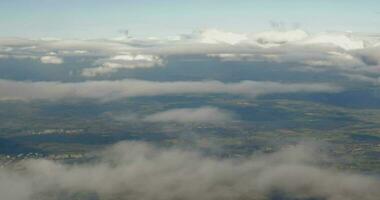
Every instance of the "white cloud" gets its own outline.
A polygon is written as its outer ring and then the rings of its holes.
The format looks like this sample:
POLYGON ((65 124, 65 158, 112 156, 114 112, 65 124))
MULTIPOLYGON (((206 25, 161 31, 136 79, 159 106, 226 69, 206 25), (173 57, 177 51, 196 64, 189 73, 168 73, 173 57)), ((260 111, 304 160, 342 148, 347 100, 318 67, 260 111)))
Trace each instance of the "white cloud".
POLYGON ((373 77, 360 74, 351 74, 345 73, 347 74, 341 74, 344 76, 354 81, 363 82, 372 83, 370 84, 376 85, 380 84, 380 77, 373 77))
POLYGON ((102 66, 91 68, 86 68, 82 70, 81 74, 84 76, 88 77, 92 77, 101 75, 108 74, 116 72, 120 69, 124 67, 120 64, 118 63, 106 62, 101 65, 102 66))
POLYGON ((311 49, 295 48, 289 47, 289 51, 272 51, 251 54, 247 53, 219 54, 208 54, 208 56, 220 59, 222 61, 266 61, 278 63, 299 63, 295 67, 306 65, 305 68, 309 68, 316 71, 320 70, 324 71, 330 69, 334 69, 344 71, 356 71, 360 70, 365 71, 369 69, 363 62, 361 59, 348 53, 343 51, 331 50, 326 49, 326 50, 322 52, 317 49, 311 49))
POLYGON ((129 45, 126 44, 121 42, 117 42, 109 40, 59 40, 57 41, 35 41, 38 45, 39 49, 45 50, 56 49, 70 51, 82 51, 91 52, 94 54, 106 55, 113 54, 117 53, 117 52, 133 50, 134 48, 129 45))
POLYGON ((325 33, 323 34, 318 34, 314 36, 312 36, 301 43, 302 44, 328 44, 336 46, 341 48, 345 50, 349 50, 362 49, 364 48, 364 41, 355 39, 351 37, 347 34, 341 34, 343 33, 338 34, 334 33, 325 33))
POLYGON ((218 159, 202 155, 194 151, 187 151, 173 148, 169 149, 158 148, 144 143, 120 143, 98 154, 98 159, 90 163, 84 163, 72 165, 46 160, 29 160, 16 163, 23 170, 15 170, 0 168, 0 191, 2 199, 11 200, 22 200, 43 199, 56 200, 64 198, 72 199, 80 194, 82 198, 90 197, 97 199, 125 199, 170 200, 178 199, 189 200, 197 199, 202 200, 270 199, 275 191, 290 199, 363 200, 377 200, 380 194, 380 181, 374 177, 338 171, 332 168, 322 167, 319 163, 324 160, 320 149, 311 145, 303 145, 291 146, 274 153, 260 156, 245 157, 238 159, 218 159))
MULTIPOLYGON (((199 32, 194 33, 194 35, 189 38, 196 39, 201 43, 212 44, 219 44, 242 45, 255 45, 266 48, 277 47, 290 44, 297 45, 329 45, 340 48, 344 50, 350 50, 361 49, 365 48, 365 41, 361 38, 356 38, 352 36, 352 33, 347 33, 343 32, 339 33, 330 33, 328 32, 324 33, 310 34, 304 31, 299 29, 291 30, 278 30, 259 32, 249 33, 251 34, 243 33, 239 33, 227 32, 215 29, 206 29, 199 32)), ((376 42, 371 45, 375 46, 376 42)))
POLYGON ((254 97, 260 95, 279 93, 310 92, 338 92, 342 89, 336 85, 321 83, 283 83, 264 81, 265 82, 253 81, 243 81, 236 83, 225 83, 217 81, 189 81, 161 82, 137 80, 126 80, 116 81, 91 81, 71 83, 51 82, 28 82, 4 80, 0 80, 0 100, 15 99, 27 100, 40 99, 46 99, 57 100, 67 98, 91 98, 105 100, 109 100, 121 98, 141 96, 173 95, 188 94, 221 94, 244 95, 254 97))
POLYGON ((218 58, 222 61, 264 61, 262 60, 271 61, 277 61, 281 60, 281 55, 273 54, 255 54, 241 53, 237 54, 231 53, 223 53, 221 54, 208 54, 207 56, 211 57, 218 58))
POLYGON ((219 123, 226 122, 230 121, 234 119, 233 114, 225 110, 213 107, 202 107, 198 108, 189 108, 173 109, 152 114, 145 117, 143 121, 154 122, 168 122, 189 123, 219 123))
POLYGON ((359 59, 345 52, 331 51, 325 53, 325 55, 321 56, 310 57, 310 58, 299 62, 311 66, 317 67, 319 68, 323 67, 326 69, 330 68, 335 69, 339 69, 343 71, 354 71, 364 66, 364 63, 359 59))
POLYGON ((102 62, 101 66, 92 68, 86 68, 82 70, 82 75, 85 76, 90 76, 88 77, 102 75, 111 73, 116 72, 121 69, 149 68, 156 66, 160 66, 163 64, 163 60, 160 57, 152 55, 139 54, 135 55, 129 54, 121 54, 123 55, 118 55, 114 56, 109 59, 102 60, 99 62, 102 62))
POLYGON ((283 45, 287 43, 295 42, 300 41, 305 39, 309 36, 305 31, 297 29, 298 30, 278 31, 270 31, 255 33, 251 35, 250 39, 254 41, 257 44, 263 47, 273 47, 283 45))
POLYGON ((363 50, 358 50, 354 52, 353 51, 354 56, 358 57, 359 58, 365 63, 370 66, 379 66, 380 64, 380 47, 369 47, 371 48, 361 49, 363 50))
POLYGON ((242 34, 229 32, 222 31, 215 29, 208 29, 200 31, 199 36, 200 34, 200 42, 202 43, 213 44, 224 43, 228 44, 233 45, 240 43, 248 39, 248 37, 246 34, 242 34))
POLYGON ((45 64, 61 64, 63 63, 63 59, 59 57, 53 55, 50 55, 46 56, 42 56, 40 59, 41 62, 45 64))
MULTIPOLYGON (((48 55, 52 50, 58 53, 54 56, 60 58, 68 55, 75 56, 83 56, 108 58, 95 62, 96 67, 84 69, 82 73, 85 76, 95 76, 115 72, 123 68, 131 68, 160 66, 164 57, 172 55, 220 55, 221 60, 236 61, 242 60, 247 61, 263 61, 291 63, 304 65, 308 68, 315 68, 314 72, 331 69, 336 70, 380 73, 374 66, 379 64, 378 44, 380 40, 379 36, 373 36, 344 32, 309 33, 299 29, 293 30, 270 31, 247 33, 237 33, 213 29, 206 29, 191 34, 178 36, 173 39, 161 38, 136 38, 130 37, 126 40, 101 39, 95 40, 37 40, 13 38, 0 38, 0 55, 6 55, 10 58, 23 58, 35 56, 39 57, 48 55), (139 56, 143 56, 141 60, 135 58, 139 56), (334 56, 331 52, 335 52, 334 56)), ((59 63, 59 59, 51 62, 59 63)), ((52 59, 46 59, 47 63, 52 59)))

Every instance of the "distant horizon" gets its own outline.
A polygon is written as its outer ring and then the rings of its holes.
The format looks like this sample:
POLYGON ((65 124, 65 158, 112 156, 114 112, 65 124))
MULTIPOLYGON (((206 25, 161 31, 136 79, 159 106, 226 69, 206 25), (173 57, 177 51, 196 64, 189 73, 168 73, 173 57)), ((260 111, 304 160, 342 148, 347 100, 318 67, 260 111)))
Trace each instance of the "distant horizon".
POLYGON ((380 33, 380 2, 375 0, 358 1, 350 0, 329 1, 325 0, 314 2, 297 0, 283 1, 264 1, 256 0, 250 1, 246 0, 234 1, 217 1, 213 0, 205 2, 197 0, 189 1, 171 1, 167 0, 158 2, 150 0, 136 1, 122 1, 118 0, 108 1, 94 0, 96 1, 82 0, 77 1, 41 0, 36 1, 28 0, 0 1, 0 37, 40 38, 44 37, 73 38, 105 38, 114 37, 127 30, 132 36, 147 37, 163 37, 180 34, 188 33, 195 30, 211 28, 234 32, 253 32, 278 28, 294 29, 298 28, 312 32, 336 31, 341 32, 351 31, 357 33, 380 33))
POLYGON ((14 36, 0 35, 0 38, 31 39, 30 40, 65 40, 112 40, 135 39, 160 39, 158 40, 172 39, 180 36, 192 34, 209 30, 217 30, 223 32, 227 32, 239 34, 252 34, 272 31, 279 32, 293 31, 300 30, 312 35, 319 34, 351 34, 355 36, 373 37, 380 38, 380 32, 370 32, 352 31, 348 30, 344 31, 336 30, 314 31, 310 31, 306 29, 298 28, 287 28, 281 29, 270 27, 266 29, 259 29, 245 32, 241 31, 236 31, 227 29, 215 28, 211 27, 209 28, 195 28, 187 32, 183 32, 173 33, 169 35, 158 35, 136 34, 132 31, 134 30, 119 31, 107 36, 83 36, 61 37, 58 35, 31 36, 14 36))

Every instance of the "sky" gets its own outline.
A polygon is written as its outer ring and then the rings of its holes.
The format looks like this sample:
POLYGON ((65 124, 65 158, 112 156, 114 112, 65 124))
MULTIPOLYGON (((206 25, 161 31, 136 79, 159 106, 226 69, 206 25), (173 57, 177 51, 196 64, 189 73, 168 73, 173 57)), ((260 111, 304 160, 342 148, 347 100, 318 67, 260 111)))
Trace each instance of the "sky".
POLYGON ((299 28, 309 31, 347 31, 371 33, 380 32, 380 1, 376 0, 320 0, 316 1, 300 0, 210 0, 206 1, 198 0, 133 0, 107 0, 0 0, 0 37, 25 37, 32 38, 39 37, 82 38, 106 38, 120 35, 123 31, 128 30, 129 35, 147 37, 151 36, 164 37, 187 33, 200 29, 213 28, 237 32, 252 32, 272 29, 277 26, 288 29, 299 28))
POLYGON ((42 159, 11 158, 6 167, 0 166, 0 199, 15 200, 79 198, 104 199, 114 198, 157 200, 184 199, 211 200, 218 199, 275 198, 282 194, 295 199, 313 199, 378 200, 380 184, 377 174, 376 149, 372 148, 356 151, 359 144, 366 145, 376 144, 378 125, 375 117, 379 107, 380 75, 380 0, 133 0, 0 0, 0 117, 4 116, 0 124, 0 142, 11 143, 0 149, 0 154, 15 149, 14 153, 51 145, 42 152, 68 152, 78 149, 86 155, 93 141, 98 154, 89 154, 91 162, 70 164, 42 159), (65 144, 54 141, 58 137, 36 138, 28 133, 70 133, 79 133, 82 142, 88 134, 95 138, 84 141, 85 146, 64 146, 68 142, 76 142, 73 134, 68 140, 59 136, 65 144), (129 138, 135 141, 115 144, 100 152, 97 134, 107 143, 129 138), (23 138, 54 143, 23 143, 23 138), (320 140, 323 144, 309 143, 294 145, 297 141, 309 141, 320 140), (263 154, 272 146, 274 151, 283 145, 289 146, 278 151, 263 154), (339 165, 346 164, 346 169, 335 168, 335 156, 339 165), (300 122, 305 115, 306 121, 302 126, 296 127, 300 122), (258 132, 258 140, 247 134, 258 132), (276 138, 276 130, 285 137, 276 138), (120 37, 127 32, 131 37, 120 37), (309 108, 299 110, 303 105, 309 108), (360 134, 363 129, 369 133, 360 134), (137 142, 142 140, 153 144, 137 142), (324 133, 315 137, 314 133, 324 133))

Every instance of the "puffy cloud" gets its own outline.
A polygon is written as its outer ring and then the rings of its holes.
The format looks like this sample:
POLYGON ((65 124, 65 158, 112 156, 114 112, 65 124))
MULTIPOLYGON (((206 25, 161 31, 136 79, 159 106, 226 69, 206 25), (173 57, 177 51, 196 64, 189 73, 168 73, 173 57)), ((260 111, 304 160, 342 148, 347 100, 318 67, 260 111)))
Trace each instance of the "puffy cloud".
MULTIPOLYGON (((235 45, 241 48, 247 45, 253 48, 262 47, 275 47, 291 45, 304 45, 308 46, 319 45, 328 45, 340 48, 347 51, 357 49, 361 49, 369 47, 376 47, 379 43, 379 39, 374 39, 369 36, 356 35, 353 33, 332 33, 328 32, 324 33, 308 33, 300 29, 292 30, 282 30, 247 33, 238 33, 230 32, 214 29, 205 29, 191 34, 178 36, 173 39, 148 38, 144 39, 133 38, 129 37, 128 40, 99 39, 97 40, 65 40, 61 39, 51 40, 36 40, 17 38, 0 38, 0 44, 4 49, 21 50, 19 49, 38 52, 55 50, 62 51, 77 51, 96 52, 105 55, 110 55, 114 56, 121 52, 131 52, 135 54, 149 51, 150 48, 171 46, 175 47, 187 44, 193 45, 199 51, 206 46, 213 47, 218 44, 220 48, 229 48, 228 51, 233 50, 235 45)), ((227 53, 235 53, 233 52, 224 52, 227 53)))
POLYGON ((98 39, 100 40, 68 40, 46 41, 36 41, 38 49, 43 50, 57 49, 63 51, 82 51, 91 52, 92 54, 99 55, 110 55, 120 52, 131 50, 134 48, 129 45, 121 42, 117 42, 109 40, 104 40, 98 39))
POLYGON ((200 31, 199 34, 199 38, 201 43, 213 44, 224 43, 228 44, 233 45, 240 43, 248 39, 248 37, 246 34, 242 34, 229 32, 222 31, 215 29, 205 29, 207 30, 200 31))
POLYGON ((61 64, 63 63, 63 59, 59 57, 53 55, 50 55, 46 56, 42 56, 40 59, 41 62, 45 64, 61 64))
POLYGON ((270 51, 258 53, 248 54, 250 53, 233 53, 225 54, 227 53, 217 54, 208 54, 208 56, 220 59, 222 61, 268 61, 278 63, 297 63, 296 67, 303 66, 305 65, 315 71, 319 70, 320 71, 324 70, 333 69, 344 71, 368 71, 369 67, 365 65, 361 59, 346 52, 342 51, 338 51, 335 49, 327 49, 322 52, 318 49, 309 49, 289 47, 289 51, 270 51))
POLYGON ((299 29, 293 30, 283 30, 246 33, 236 33, 212 29, 206 29, 190 34, 169 38, 136 38, 130 37, 120 40, 108 39, 86 40, 64 40, 60 39, 52 40, 32 40, 16 38, 0 38, 0 55, 5 58, 22 58, 35 56, 41 57, 52 51, 57 53, 56 57, 73 56, 92 56, 97 59, 103 58, 94 62, 94 67, 83 70, 82 75, 87 76, 94 76, 111 73, 123 68, 130 68, 158 66, 162 64, 162 58, 172 55, 212 55, 227 61, 257 61, 284 62, 302 65, 307 65, 306 68, 311 68, 315 71, 328 70, 336 70, 380 73, 379 67, 373 67, 379 64, 379 46, 380 37, 343 32, 309 33, 299 29), (134 59, 139 56, 145 57, 145 61, 134 59), (126 59, 117 59, 115 58, 130 57, 126 59))
POLYGON ((347 34, 326 33, 322 34, 319 34, 306 39, 306 40, 301 43, 304 44, 328 44, 336 46, 346 50, 363 49, 364 47, 364 41, 352 38, 347 34))
POLYGON ((370 37, 367 42, 365 37, 355 37, 348 33, 331 33, 309 34, 301 30, 292 30, 288 31, 271 31, 255 33, 250 34, 248 39, 243 46, 241 43, 239 47, 231 48, 227 51, 219 53, 210 53, 209 56, 219 58, 223 61, 268 61, 282 63, 295 63, 307 65, 307 68, 315 68, 314 71, 318 71, 330 69, 336 69, 346 71, 371 71, 372 69, 366 65, 377 63, 377 59, 375 47, 371 47, 375 44, 370 37), (250 45, 248 49, 246 45, 250 45))
POLYGON ((372 48, 368 48, 360 50, 353 52, 354 55, 359 58, 365 63, 370 66, 373 66, 380 65, 380 47, 370 47, 372 48))
POLYGON ((189 108, 173 109, 161 112, 155 113, 145 117, 143 121, 154 122, 168 122, 189 123, 216 123, 227 122, 233 120, 234 118, 233 114, 227 111, 218 108, 212 107, 202 107, 198 108, 189 108))
POLYGON ((117 55, 109 59, 101 60, 102 63, 100 67, 90 68, 86 68, 82 70, 82 75, 85 76, 96 76, 115 72, 121 69, 147 68, 153 67, 156 66, 160 66, 163 64, 163 60, 160 57, 152 55, 137 54, 137 55, 128 54, 124 54, 122 55, 117 55))
POLYGON ((340 87, 334 85, 322 83, 283 83, 264 81, 265 82, 253 81, 243 81, 236 83, 225 83, 217 81, 190 81, 160 82, 129 79, 117 81, 91 81, 71 83, 51 82, 26 82, 20 81, 0 80, 0 99, 4 100, 11 99, 31 100, 36 99, 45 99, 56 100, 68 98, 91 98, 105 100, 109 100, 128 97, 145 96, 169 95, 188 94, 225 94, 254 96, 278 93, 309 92, 337 92, 342 91, 340 87))
POLYGON ((83 199, 123 199, 170 200, 174 199, 193 200, 256 199, 261 200, 274 198, 291 199, 362 200, 376 200, 380 194, 380 183, 378 179, 368 176, 343 172, 330 168, 323 167, 319 164, 323 159, 320 149, 312 145, 300 145, 287 147, 275 153, 258 156, 250 156, 237 159, 221 159, 205 156, 195 151, 188 151, 175 148, 159 148, 143 143, 130 143, 117 144, 97 154, 98 159, 89 163, 70 165, 47 160, 31 160, 23 161, 17 164, 20 170, 0 169, 0 190, 2 198, 9 200, 60 199, 71 199, 79 196, 83 199))
POLYGON ((124 66, 118 63, 106 62, 99 67, 91 68, 87 68, 83 69, 81 74, 84 76, 91 77, 107 74, 116 72, 117 71, 122 68, 124 66))
POLYGON ((310 66, 332 68, 349 71, 356 70, 358 70, 358 68, 363 67, 364 63, 359 59, 345 52, 334 51, 330 51, 325 54, 321 56, 317 56, 311 57, 305 60, 300 62, 310 66))
MULTIPOLYGON (((299 29, 291 30, 278 30, 259 32, 252 33, 246 34, 227 32, 215 29, 207 29, 199 32, 195 32, 193 36, 187 37, 189 38, 197 40, 202 43, 213 44, 218 44, 241 45, 247 44, 256 45, 260 47, 268 48, 272 47, 276 47, 289 44, 298 45, 330 45, 346 50, 362 49, 365 48, 365 42, 362 37, 361 39, 353 37, 351 33, 333 33, 325 32, 327 33, 310 34, 304 31, 299 29)), ((372 42, 372 46, 376 46, 376 43, 372 42)))
POLYGON ((309 36, 305 31, 297 29, 298 30, 278 31, 269 31, 252 34, 250 39, 251 39, 257 44, 258 44, 263 47, 272 47, 282 45, 288 43, 300 41, 305 39, 309 36))

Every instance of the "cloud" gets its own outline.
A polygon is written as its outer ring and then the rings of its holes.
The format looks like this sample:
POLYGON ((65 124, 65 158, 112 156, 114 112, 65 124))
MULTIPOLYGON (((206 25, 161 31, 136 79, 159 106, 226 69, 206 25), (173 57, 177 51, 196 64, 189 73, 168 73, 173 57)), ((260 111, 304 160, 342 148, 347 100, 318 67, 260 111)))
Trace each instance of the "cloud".
POLYGON ((364 41, 350 37, 348 34, 338 33, 340 34, 334 33, 322 33, 324 34, 319 34, 306 39, 306 40, 301 43, 304 44, 328 44, 336 46, 346 50, 363 49, 364 47, 364 41))
POLYGON ((50 56, 42 56, 40 59, 41 62, 45 64, 61 64, 63 63, 63 59, 59 57, 52 55, 48 55, 50 56))
POLYGON ((303 61, 300 61, 300 63, 303 63, 309 66, 313 66, 317 68, 334 69, 338 69, 344 71, 354 71, 358 70, 363 67, 364 63, 359 59, 355 57, 348 53, 336 51, 328 51, 327 53, 322 56, 317 56, 311 57, 303 61))
POLYGON ((173 37, 155 38, 140 38, 128 37, 124 39, 69 40, 57 39, 52 40, 12 38, 0 38, 0 54, 4 58, 22 58, 52 56, 47 53, 54 51, 58 58, 69 56, 90 57, 95 60, 93 65, 97 67, 84 69, 81 74, 89 77, 116 72, 124 68, 128 69, 142 67, 146 68, 163 65, 163 58, 175 55, 212 55, 224 61, 262 61, 282 63, 290 63, 310 69, 316 72, 326 70, 330 70, 345 73, 349 71, 358 73, 369 72, 380 74, 378 65, 380 61, 379 54, 379 36, 366 35, 347 32, 333 32, 311 33, 300 29, 290 30, 277 30, 247 33, 237 33, 215 29, 205 29, 191 33, 173 37), (145 57, 145 60, 133 60, 140 56, 145 57), (117 59, 115 58, 129 57, 134 59, 117 59))
POLYGON ((379 188, 380 184, 379 180, 369 176, 337 171, 331 168, 322 167, 320 163, 323 159, 320 149, 312 145, 304 145, 290 146, 274 153, 258 156, 250 156, 237 159, 221 159, 205 156, 195 151, 182 150, 177 148, 159 148, 143 143, 124 142, 115 145, 97 154, 98 159, 89 163, 84 163, 72 165, 46 160, 33 160, 21 161, 17 165, 22 170, 0 169, 0 190, 2 198, 9 200, 56 199, 80 197, 84 199, 127 199, 166 200, 179 199, 188 200, 197 199, 202 200, 269 199, 282 194, 282 198, 303 199, 350 200, 376 200, 380 194, 379 188))
POLYGON ((269 31, 261 32, 254 34, 251 35, 252 40, 257 44, 263 47, 273 47, 283 45, 287 43, 295 42, 304 40, 305 39, 309 36, 306 32, 302 30, 296 29, 297 30, 277 31, 269 31))
POLYGON ((90 68, 86 68, 82 70, 82 75, 85 76, 89 76, 89 77, 107 74, 111 73, 116 72, 120 69, 124 69, 147 68, 151 68, 149 67, 159 66, 163 65, 163 61, 160 57, 152 55, 139 54, 137 55, 128 54, 125 54, 121 55, 116 55, 109 59, 104 59, 100 61, 102 63, 100 67, 90 68))
POLYGON ((233 120, 234 118, 233 114, 225 110, 213 107, 201 107, 199 108, 189 108, 173 109, 161 112, 155 113, 147 116, 142 120, 150 122, 168 122, 189 123, 218 123, 227 122, 233 120))
POLYGON ((360 50, 355 51, 354 54, 356 56, 362 60, 362 61, 368 65, 373 66, 380 65, 380 46, 376 47, 373 47, 360 50))
POLYGON ((215 29, 206 29, 199 32, 199 39, 201 43, 212 44, 224 43, 228 44, 233 45, 240 43, 247 40, 248 38, 249 37, 245 34, 243 34, 228 32, 222 31, 215 29))
POLYGON ((380 77, 373 77, 360 74, 341 74, 344 76, 354 81, 370 83, 371 84, 376 85, 380 84, 380 77))
POLYGON ((128 79, 117 81, 90 81, 70 83, 52 82, 28 82, 20 81, 0 80, 0 100, 18 99, 23 100, 45 99, 52 100, 57 100, 71 98, 90 98, 104 100, 109 100, 129 97, 144 96, 172 95, 189 94, 221 94, 244 95, 253 97, 263 95, 277 93, 312 92, 322 92, 333 93, 341 91, 343 89, 332 84, 320 83, 282 83, 265 81, 261 82, 257 81, 243 81, 235 83, 225 83, 217 81, 190 81, 160 82, 128 79))
POLYGON ((239 54, 227 53, 224 53, 220 54, 208 54, 207 56, 220 59, 222 61, 263 61, 263 60, 276 62, 280 60, 281 58, 281 56, 276 54, 253 54, 245 53, 239 54))
POLYGON ((292 46, 286 51, 270 51, 258 53, 248 54, 250 53, 238 53, 228 54, 224 53, 220 54, 208 54, 209 58, 210 57, 216 58, 224 62, 233 62, 237 61, 244 62, 249 62, 262 61, 280 63, 292 63, 294 64, 293 68, 298 68, 310 69, 314 71, 339 70, 341 72, 349 71, 354 72, 362 72, 369 71, 371 68, 365 65, 362 60, 348 53, 332 49, 323 51, 323 52, 318 49, 311 49, 299 48, 292 46))
MULTIPOLYGON (((184 37, 197 41, 201 43, 212 44, 246 45, 254 45, 265 48, 277 47, 291 44, 292 45, 329 45, 340 48, 344 50, 352 50, 365 48, 365 43, 363 39, 356 38, 352 36, 352 33, 340 32, 327 32, 314 34, 310 34, 301 29, 289 30, 276 30, 259 32, 249 33, 239 33, 227 32, 215 29, 206 29, 198 32, 194 32, 192 36, 184 37)), ((372 45, 376 45, 374 42, 372 45)))

